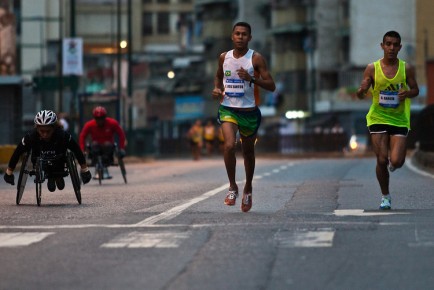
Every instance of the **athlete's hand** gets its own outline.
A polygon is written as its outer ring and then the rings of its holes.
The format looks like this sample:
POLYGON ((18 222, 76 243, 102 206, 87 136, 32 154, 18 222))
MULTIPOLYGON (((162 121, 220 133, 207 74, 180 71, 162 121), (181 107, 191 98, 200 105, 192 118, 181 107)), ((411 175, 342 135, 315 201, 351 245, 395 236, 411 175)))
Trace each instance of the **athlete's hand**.
POLYGON ((252 76, 248 73, 247 69, 246 71, 243 67, 239 67, 241 68, 237 70, 237 73, 240 78, 246 81, 250 81, 252 78, 252 76))
POLYGON ((126 155, 126 153, 124 149, 120 149, 119 152, 119 158, 124 158, 126 155))
POLYGON ((9 175, 10 174, 5 173, 4 176, 4 178, 5 182, 10 184, 12 185, 16 184, 14 182, 14 175, 13 173, 9 175))
POLYGON ((398 93, 398 97, 400 101, 404 101, 406 97, 407 98, 409 96, 408 94, 408 90, 402 89, 400 89, 398 93))
POLYGON ((224 95, 224 91, 223 91, 219 88, 214 88, 212 92, 212 97, 215 99, 221 99, 224 95))
POLYGON ((371 85, 371 80, 368 78, 364 78, 366 79, 363 79, 359 88, 356 93, 356 94, 359 99, 364 99, 367 95, 369 89, 371 85))
POLYGON ((82 181, 83 181, 83 184, 87 184, 91 179, 92 177, 91 173, 87 167, 87 170, 80 173, 82 181))

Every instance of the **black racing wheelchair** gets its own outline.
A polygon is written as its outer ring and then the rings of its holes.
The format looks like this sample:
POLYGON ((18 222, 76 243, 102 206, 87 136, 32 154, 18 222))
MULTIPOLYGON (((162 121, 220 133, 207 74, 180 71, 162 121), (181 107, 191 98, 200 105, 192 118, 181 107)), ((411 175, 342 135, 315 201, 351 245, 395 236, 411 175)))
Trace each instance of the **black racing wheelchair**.
POLYGON ((87 156, 88 162, 88 166, 95 167, 95 174, 94 178, 98 180, 100 186, 104 177, 104 170, 110 166, 119 166, 125 184, 127 184, 127 180, 125 164, 119 150, 117 143, 113 143, 113 156, 110 161, 105 159, 102 152, 94 152, 88 143, 86 147, 88 152, 87 156))
POLYGON ((71 179, 76 198, 79 204, 81 204, 81 182, 73 153, 68 150, 66 156, 65 169, 61 172, 47 172, 46 168, 54 159, 46 159, 41 157, 37 157, 34 163, 31 160, 31 151, 24 154, 18 179, 17 188, 16 204, 19 205, 23 195, 28 176, 34 176, 34 182, 36 186, 36 197, 37 205, 40 206, 42 198, 42 183, 50 177, 65 177, 69 175, 71 179))

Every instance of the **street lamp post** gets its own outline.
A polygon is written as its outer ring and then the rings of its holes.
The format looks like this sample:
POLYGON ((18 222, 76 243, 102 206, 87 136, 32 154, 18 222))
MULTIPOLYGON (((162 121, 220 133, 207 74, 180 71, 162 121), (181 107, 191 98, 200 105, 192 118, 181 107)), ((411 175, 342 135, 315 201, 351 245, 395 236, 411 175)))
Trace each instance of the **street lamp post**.
POLYGON ((120 112, 122 112, 121 103, 122 105, 121 99, 122 93, 121 95, 122 90, 121 77, 121 49, 120 45, 121 41, 121 32, 122 34, 121 27, 121 0, 117 0, 117 39, 116 43, 117 49, 117 100, 118 104, 117 109, 117 118, 120 122, 121 120, 121 116, 120 112))

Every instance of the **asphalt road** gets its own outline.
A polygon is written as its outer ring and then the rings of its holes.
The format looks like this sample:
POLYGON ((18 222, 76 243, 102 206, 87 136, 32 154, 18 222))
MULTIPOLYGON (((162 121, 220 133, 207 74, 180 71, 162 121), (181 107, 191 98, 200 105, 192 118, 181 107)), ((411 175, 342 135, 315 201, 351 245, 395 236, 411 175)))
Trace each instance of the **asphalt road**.
MULTIPOLYGON (((104 180, 101 186, 95 180, 82 188, 83 205, 77 203, 69 179, 64 190, 49 193, 44 183, 41 207, 36 205, 34 184, 30 178, 20 206, 15 205, 15 187, 0 182, 0 289, 277 289, 434 289, 434 279, 432 267, 434 260, 434 179, 432 175, 422 174, 407 165, 391 174, 392 211, 378 211, 380 199, 379 189, 375 176, 375 160, 371 158, 302 159, 270 158, 258 158, 253 197, 253 209, 248 213, 240 212, 240 200, 235 207, 224 206, 223 202, 227 186, 227 180, 222 159, 214 158, 196 162, 189 160, 167 160, 127 165, 129 184, 124 184, 118 168, 111 168, 112 180, 104 180)), ((237 172, 241 190, 244 177, 242 160, 238 159, 237 172)))

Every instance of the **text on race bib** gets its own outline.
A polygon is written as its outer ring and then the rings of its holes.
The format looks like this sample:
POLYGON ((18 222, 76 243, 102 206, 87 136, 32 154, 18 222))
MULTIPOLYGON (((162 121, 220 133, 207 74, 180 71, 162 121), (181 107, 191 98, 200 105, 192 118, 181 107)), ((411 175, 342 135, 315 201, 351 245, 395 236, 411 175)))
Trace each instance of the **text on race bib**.
POLYGON ((244 80, 240 79, 226 79, 225 86, 225 94, 230 97, 243 97, 245 93, 244 88, 245 90, 245 85, 244 80))
POLYGON ((399 105, 398 91, 380 91, 379 98, 379 105, 386 108, 397 108, 399 105))

